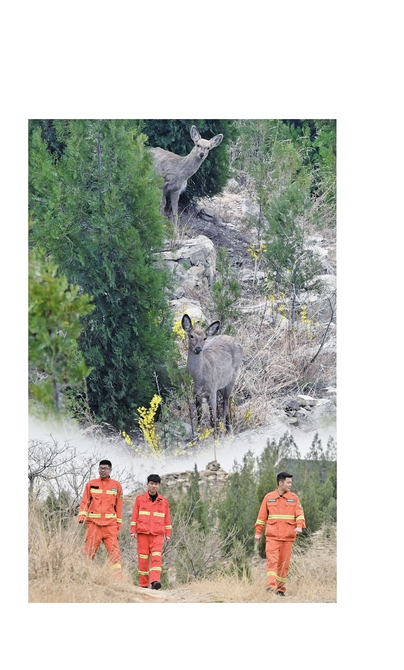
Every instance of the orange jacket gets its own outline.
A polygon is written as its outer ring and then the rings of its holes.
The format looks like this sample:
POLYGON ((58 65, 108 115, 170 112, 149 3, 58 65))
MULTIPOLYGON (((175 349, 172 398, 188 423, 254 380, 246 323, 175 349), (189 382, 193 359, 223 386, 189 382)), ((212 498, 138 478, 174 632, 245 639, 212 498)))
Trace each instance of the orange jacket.
POLYGON ((162 495, 158 494, 154 503, 147 492, 136 497, 131 519, 130 526, 131 534, 133 535, 138 533, 156 535, 164 535, 169 539, 171 532, 171 525, 169 505, 168 501, 162 495))
POLYGON ((85 487, 80 506, 78 517, 79 523, 83 518, 87 522, 92 522, 103 527, 118 522, 120 529, 122 526, 122 519, 123 497, 121 484, 117 481, 110 478, 106 479, 97 478, 89 481, 85 487))
POLYGON ((277 489, 264 496, 255 525, 256 533, 260 535, 265 525, 265 534, 268 539, 288 540, 288 541, 296 539, 295 527, 306 528, 304 513, 298 497, 295 493, 289 492, 285 493, 281 497, 277 489))

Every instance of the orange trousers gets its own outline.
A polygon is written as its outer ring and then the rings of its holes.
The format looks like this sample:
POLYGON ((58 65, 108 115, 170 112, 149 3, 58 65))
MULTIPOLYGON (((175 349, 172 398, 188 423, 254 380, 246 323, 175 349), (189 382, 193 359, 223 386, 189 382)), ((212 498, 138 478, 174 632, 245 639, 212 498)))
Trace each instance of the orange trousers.
POLYGON ((83 554, 93 560, 101 542, 103 542, 108 554, 111 568, 121 572, 121 560, 118 537, 118 532, 116 524, 101 526, 91 522, 86 524, 87 528, 84 544, 82 550, 83 554))
POLYGON ((275 539, 270 539, 266 538, 266 556, 267 560, 266 569, 266 586, 271 589, 285 593, 286 589, 285 584, 290 565, 292 551, 293 541, 283 541, 275 539))
POLYGON ((137 533, 137 539, 138 561, 139 583, 139 587, 148 587, 152 582, 157 581, 161 582, 162 559, 163 535, 156 535, 137 533))

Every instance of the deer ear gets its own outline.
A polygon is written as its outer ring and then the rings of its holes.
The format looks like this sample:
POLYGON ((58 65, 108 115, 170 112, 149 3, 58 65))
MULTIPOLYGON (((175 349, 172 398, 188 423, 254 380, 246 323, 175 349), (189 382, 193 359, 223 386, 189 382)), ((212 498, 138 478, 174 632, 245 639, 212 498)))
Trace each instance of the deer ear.
POLYGON ((215 335, 218 331, 220 327, 220 323, 219 321, 215 321, 206 328, 205 332, 207 336, 211 336, 215 335))
POLYGON ((186 314, 184 314, 182 320, 182 326, 185 331, 188 332, 191 330, 192 330, 192 323, 190 317, 186 314))
POLYGON ((194 142, 197 142, 201 137, 201 136, 197 128, 193 125, 191 128, 190 133, 191 137, 194 142))
POLYGON ((211 139, 211 148, 218 146, 222 141, 223 139, 223 134, 218 134, 211 139))

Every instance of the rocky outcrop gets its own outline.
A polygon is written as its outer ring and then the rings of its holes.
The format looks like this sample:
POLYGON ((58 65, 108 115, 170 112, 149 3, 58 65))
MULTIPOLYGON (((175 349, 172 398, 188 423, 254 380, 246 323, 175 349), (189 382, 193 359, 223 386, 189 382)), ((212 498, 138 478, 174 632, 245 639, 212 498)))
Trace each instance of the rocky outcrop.
MULTIPOLYGON (((228 476, 217 461, 213 461, 207 464, 206 469, 199 472, 199 486, 202 495, 208 491, 217 494, 222 488, 228 476)), ((178 473, 172 473, 162 476, 161 481, 165 491, 175 497, 188 490, 192 473, 192 470, 178 473)))
POLYGON ((177 285, 174 291, 173 299, 179 299, 187 296, 191 296, 194 290, 209 292, 215 277, 216 269, 216 251, 213 242, 207 237, 203 235, 198 235, 197 237, 185 241, 178 249, 161 251, 161 256, 172 272, 177 285))
POLYGON ((336 416, 336 390, 331 388, 327 398, 315 399, 310 396, 300 394, 295 397, 287 397, 282 404, 282 408, 286 415, 288 424, 295 427, 298 426, 303 429, 313 430, 318 425, 325 421, 335 420, 336 416))

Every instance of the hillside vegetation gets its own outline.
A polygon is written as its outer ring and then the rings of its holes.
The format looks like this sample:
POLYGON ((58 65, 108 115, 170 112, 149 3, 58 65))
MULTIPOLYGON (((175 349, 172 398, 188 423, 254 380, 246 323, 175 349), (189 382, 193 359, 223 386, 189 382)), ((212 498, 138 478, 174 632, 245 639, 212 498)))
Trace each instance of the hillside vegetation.
POLYGON ((184 155, 192 148, 186 121, 57 121, 31 122, 30 127, 30 287, 29 388, 31 413, 44 418, 50 415, 76 421, 79 427, 100 426, 115 430, 141 449, 168 450, 184 440, 188 422, 195 437, 190 384, 185 371, 184 333, 171 298, 178 293, 179 273, 174 274, 160 254, 164 248, 179 248, 184 241, 201 234, 213 241, 216 256, 213 281, 182 290, 185 303, 199 303, 206 323, 220 319, 222 332, 236 335, 244 350, 244 359, 233 394, 232 419, 235 433, 268 422, 290 395, 307 394, 323 399, 335 385, 335 339, 336 305, 335 268, 336 122, 315 120, 194 121, 206 136, 223 131, 224 140, 189 181, 189 187, 180 200, 180 238, 172 240, 172 223, 159 213, 160 189, 147 147, 149 142, 184 155))

